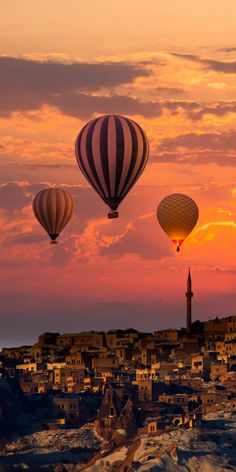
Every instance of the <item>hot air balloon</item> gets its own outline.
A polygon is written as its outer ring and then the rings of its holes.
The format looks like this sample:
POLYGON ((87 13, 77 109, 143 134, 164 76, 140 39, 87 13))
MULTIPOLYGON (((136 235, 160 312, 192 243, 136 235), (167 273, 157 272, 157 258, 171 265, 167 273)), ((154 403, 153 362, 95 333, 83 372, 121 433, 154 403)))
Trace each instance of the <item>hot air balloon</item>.
POLYGON ((70 220, 73 212, 74 204, 73 199, 70 193, 64 189, 58 188, 48 188, 42 190, 38 192, 33 201, 33 210, 36 218, 51 238, 51 244, 57 244, 56 240, 59 235, 64 228, 70 220))
POLYGON ((88 122, 80 132, 76 140, 75 147, 76 157, 80 170, 91 185, 111 210, 108 214, 108 218, 115 218, 119 217, 117 209, 121 202, 134 185, 142 173, 146 165, 149 153, 149 146, 147 138, 141 127, 134 121, 119 115, 105 115, 88 122))
POLYGON ((176 245, 177 251, 180 251, 180 247, 184 241, 191 232, 195 226, 198 220, 199 214, 198 208, 194 200, 188 196, 180 193, 177 193, 166 196, 160 203, 157 209, 157 217, 160 225, 164 231, 170 238, 175 245, 176 245))

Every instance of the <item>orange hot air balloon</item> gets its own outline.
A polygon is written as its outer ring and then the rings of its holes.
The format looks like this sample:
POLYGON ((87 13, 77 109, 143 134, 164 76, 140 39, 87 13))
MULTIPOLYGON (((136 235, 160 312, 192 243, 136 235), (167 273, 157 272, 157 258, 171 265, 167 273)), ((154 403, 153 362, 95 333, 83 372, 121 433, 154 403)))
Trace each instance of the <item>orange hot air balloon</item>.
POLYGON ((178 193, 169 195, 162 200, 159 205, 157 209, 157 218, 161 227, 164 231, 169 237, 176 246, 178 252, 180 251, 180 247, 184 241, 191 232, 195 226, 198 220, 199 214, 197 205, 193 199, 186 195, 178 193))
POLYGON ((148 140, 143 130, 137 123, 132 120, 119 115, 106 115, 95 119, 86 124, 77 137, 75 145, 76 158, 81 171, 90 184, 112 211, 108 213, 108 218, 118 218, 118 213, 117 208, 122 201, 134 185, 142 173, 147 163, 149 152, 149 147, 148 140))
POLYGON ((73 212, 74 206, 74 202, 72 197, 70 193, 64 189, 58 188, 47 188, 49 189, 44 189, 37 193, 33 201, 33 210, 36 218, 51 238, 51 244, 57 244, 56 240, 59 235, 64 228, 69 222, 71 218, 73 212))

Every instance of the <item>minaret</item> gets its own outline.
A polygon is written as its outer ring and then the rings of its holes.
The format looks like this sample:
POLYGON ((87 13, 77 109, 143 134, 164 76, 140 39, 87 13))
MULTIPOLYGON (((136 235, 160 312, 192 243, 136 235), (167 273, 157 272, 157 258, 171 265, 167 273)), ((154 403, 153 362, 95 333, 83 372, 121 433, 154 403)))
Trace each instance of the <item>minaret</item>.
POLYGON ((191 314, 192 309, 191 304, 192 304, 192 300, 191 300, 193 296, 192 288, 192 284, 190 270, 189 268, 187 283, 186 302, 186 329, 189 334, 191 332, 192 312, 191 314))

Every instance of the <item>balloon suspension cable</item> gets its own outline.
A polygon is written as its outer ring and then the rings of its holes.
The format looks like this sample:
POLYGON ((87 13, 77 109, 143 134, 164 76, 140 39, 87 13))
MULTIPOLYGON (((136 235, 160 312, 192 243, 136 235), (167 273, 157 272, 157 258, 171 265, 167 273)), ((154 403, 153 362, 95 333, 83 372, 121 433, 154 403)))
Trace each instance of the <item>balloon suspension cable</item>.
POLYGON ((108 216, 108 219, 112 219, 120 217, 119 216, 119 212, 114 210, 110 211, 112 212, 109 212, 107 216, 108 216))

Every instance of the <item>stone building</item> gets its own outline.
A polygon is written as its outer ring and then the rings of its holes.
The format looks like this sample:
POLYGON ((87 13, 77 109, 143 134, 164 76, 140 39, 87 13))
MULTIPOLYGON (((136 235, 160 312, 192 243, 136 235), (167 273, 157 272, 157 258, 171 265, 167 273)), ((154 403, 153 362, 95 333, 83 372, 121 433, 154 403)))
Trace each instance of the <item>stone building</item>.
POLYGON ((129 397, 127 402, 120 398, 120 393, 118 394, 114 388, 107 388, 105 392, 104 396, 95 421, 95 428, 101 436, 107 440, 111 440, 114 442, 122 442, 133 436, 137 432, 138 418, 137 412, 133 400, 129 397))
POLYGON ((119 417, 122 410, 122 404, 119 397, 115 392, 115 390, 111 388, 107 388, 105 392, 104 396, 95 421, 95 428, 98 432, 102 436, 107 440, 109 440, 115 430, 116 425, 119 417))
POLYGON ((60 394, 62 395, 57 395, 52 398, 53 408, 54 406, 54 417, 60 418, 64 420, 61 424, 75 426, 80 426, 91 416, 92 412, 89 406, 88 402, 85 401, 85 399, 78 395, 74 394, 60 394))
POLYGON ((215 381, 220 379, 220 377, 224 376, 227 374, 228 370, 228 365, 225 363, 220 361, 216 362, 218 361, 211 363, 211 368, 210 377, 212 381, 215 381))
POLYGON ((211 358, 206 356, 200 355, 196 356, 195 355, 192 359, 192 367, 191 369, 192 373, 203 374, 201 375, 206 376, 210 374, 211 366, 211 358))

